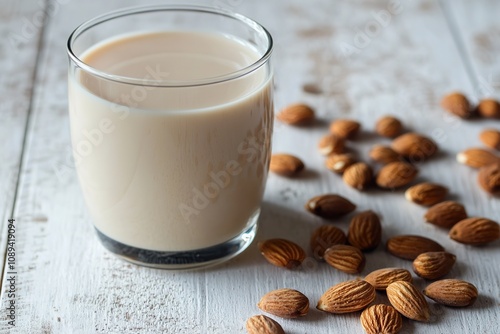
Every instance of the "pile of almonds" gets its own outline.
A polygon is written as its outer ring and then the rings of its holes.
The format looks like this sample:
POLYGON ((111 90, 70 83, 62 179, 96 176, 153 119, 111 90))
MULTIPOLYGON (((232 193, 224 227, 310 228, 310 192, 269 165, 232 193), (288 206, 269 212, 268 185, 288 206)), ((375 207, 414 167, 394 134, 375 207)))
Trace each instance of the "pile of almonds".
MULTIPOLYGON (((415 235, 397 235, 388 239, 384 247, 391 255, 411 261, 416 275, 427 280, 436 280, 421 291, 413 285, 412 273, 402 268, 381 268, 370 273, 363 279, 355 279, 339 283, 329 288, 317 302, 316 309, 329 313, 338 314, 362 311, 360 318, 361 324, 367 333, 397 333, 403 326, 401 315, 412 320, 427 322, 431 316, 426 297, 446 306, 463 307, 471 305, 479 294, 474 284, 458 279, 441 279, 452 270, 457 256, 448 252, 438 243, 426 237, 415 235), (385 292, 389 305, 381 304, 369 305, 374 302, 377 290, 385 292)), ((346 143, 357 136, 361 128, 360 122, 349 119, 338 119, 330 124, 330 132, 318 142, 318 151, 326 157, 325 165, 329 170, 342 175, 342 180, 348 185, 361 191, 375 185, 383 189, 393 189, 408 186, 415 178, 418 172, 414 164, 431 158, 438 150, 437 145, 426 136, 413 132, 404 133, 403 123, 394 116, 384 116, 376 122, 375 129, 378 135, 393 139, 390 146, 375 145, 369 153, 369 158, 381 166, 377 173, 367 162, 360 161, 346 151, 346 143)), ((315 259, 343 272, 356 275, 363 271, 366 261, 364 253, 374 250, 382 241, 382 225, 378 214, 368 209, 352 216, 347 233, 332 224, 321 225, 310 235, 310 249, 315 259)), ((446 200, 448 189, 438 183, 424 182, 408 187, 405 192, 406 199, 419 205, 430 207, 424 217, 427 222, 449 230, 449 237, 457 242, 469 245, 485 245, 500 238, 500 224, 486 218, 468 216, 464 206, 458 202, 446 200)), ((297 318, 306 316, 309 311, 309 299, 302 293, 294 289, 285 288, 268 292, 261 299, 257 306, 264 312, 283 318, 297 318)), ((500 192, 500 158, 489 151, 481 149, 471 149, 460 153, 456 158, 462 163, 481 169, 479 173, 479 184, 486 190, 492 193, 500 192)), ((291 240, 277 238, 261 241, 258 245, 260 252, 268 262, 276 266, 291 269, 299 268, 307 256, 306 250, 291 240)), ((356 210, 357 206, 349 200, 338 194, 326 194, 310 198, 304 209, 315 215, 328 220, 339 218, 356 210)), ((500 117, 500 107, 495 115, 495 105, 490 102, 482 102, 473 112, 468 100, 458 94, 450 94, 441 101, 443 108, 465 119, 475 113, 488 117, 500 117)), ((270 171, 288 177, 298 176, 305 166, 302 160, 290 154, 276 154, 271 157, 270 171)), ((302 126, 312 123, 315 118, 314 110, 305 104, 294 104, 282 110, 276 117, 284 123, 302 126)), ((285 333, 280 324, 268 316, 259 315, 248 318, 246 326, 248 333, 285 333)), ((486 129, 481 135, 481 141, 490 148, 500 149, 500 131, 486 129)))

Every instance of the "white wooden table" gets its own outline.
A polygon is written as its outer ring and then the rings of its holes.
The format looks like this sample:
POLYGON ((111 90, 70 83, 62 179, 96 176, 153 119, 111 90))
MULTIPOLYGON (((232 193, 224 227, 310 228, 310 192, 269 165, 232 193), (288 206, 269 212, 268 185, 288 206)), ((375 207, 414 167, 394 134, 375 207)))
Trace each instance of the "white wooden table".
MULTIPOLYGON (((408 128, 432 136, 440 146, 440 156, 421 165, 419 179, 439 182, 451 188, 451 197, 465 204, 469 214, 500 220, 500 202, 477 188, 475 171, 455 163, 454 155, 462 149, 480 145, 478 134, 485 126, 500 128, 500 121, 463 121, 444 113, 437 104, 444 93, 458 89, 469 95, 474 102, 485 96, 500 97, 500 2, 493 0, 470 1, 466 0, 419 1, 327 0, 316 1, 282 0, 269 1, 213 0, 207 4, 234 9, 259 21, 270 30, 275 39, 276 103, 277 110, 291 102, 304 101, 315 107, 324 124, 308 128, 294 128, 276 123, 273 149, 298 155, 307 163, 307 170, 303 177, 292 180, 270 175, 256 240, 278 237, 290 238, 308 249, 309 232, 324 222, 304 211, 303 205, 312 196, 329 192, 342 194, 357 204, 359 210, 373 209, 383 217, 384 239, 396 234, 419 234, 431 237, 457 256, 458 261, 449 276, 471 281, 479 288, 480 296, 476 303, 468 309, 445 308, 431 302, 432 322, 427 324, 405 320, 402 333, 500 333, 500 242, 481 248, 468 247, 451 241, 445 232, 423 222, 424 209, 405 200, 402 191, 361 193, 347 187, 338 176, 326 171, 316 148, 317 139, 327 132, 327 122, 339 117, 352 117, 361 121, 366 132, 350 146, 364 156, 374 143, 385 142, 372 134, 375 120, 386 113, 398 114, 408 128), (316 84, 321 94, 306 88, 316 84), (390 9, 394 14, 383 16, 380 11, 390 9)), ((358 314, 331 315, 313 309, 320 295, 333 284, 357 277, 342 273, 309 258, 301 271, 288 271, 271 266, 260 256, 255 243, 240 256, 219 267, 193 272, 171 272, 140 267, 121 261, 104 250, 94 234, 75 175, 70 150, 66 89, 66 39, 76 25, 98 14, 121 7, 135 5, 138 1, 90 1, 62 0, 36 1, 2 0, 0 8, 0 192, 1 257, 4 262, 8 218, 16 219, 16 284, 15 298, 9 298, 8 266, 3 272, 0 314, 0 332, 8 333, 244 333, 244 322, 250 316, 261 313, 255 305, 264 293, 282 287, 297 288, 310 298, 312 309, 304 319, 278 320, 288 333, 362 333, 358 314), (15 299, 16 327, 10 325, 6 309, 15 299)), ((388 266, 411 268, 411 263, 390 256, 381 247, 367 255, 367 265, 361 277, 375 269, 388 266)), ((346 231, 349 220, 347 216, 335 223, 346 231)), ((416 285, 423 288, 427 282, 415 278, 416 285)), ((378 293, 377 301, 384 302, 386 297, 378 293)))

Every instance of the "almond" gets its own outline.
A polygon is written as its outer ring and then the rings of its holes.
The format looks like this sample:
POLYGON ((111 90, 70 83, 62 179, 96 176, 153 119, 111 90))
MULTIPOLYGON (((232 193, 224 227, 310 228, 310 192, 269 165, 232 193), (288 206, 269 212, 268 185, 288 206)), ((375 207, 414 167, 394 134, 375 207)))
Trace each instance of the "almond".
POLYGON ((257 315, 249 318, 246 323, 246 327, 248 334, 285 334, 284 330, 279 323, 272 319, 264 315, 257 315))
POLYGON ((347 119, 340 119, 333 121, 330 125, 330 132, 338 137, 347 139, 351 139, 355 137, 359 131, 361 126, 359 122, 353 120, 347 119))
POLYGON ((376 132, 380 135, 386 137, 392 138, 397 136, 402 133, 403 127, 401 121, 395 117, 391 116, 384 116, 377 121, 376 126, 376 132))
POLYGON ((413 262, 413 268, 415 273, 419 276, 423 278, 432 280, 440 278, 444 276, 450 272, 456 260, 456 256, 452 254, 445 252, 427 252, 419 255, 413 262))
POLYGON ((441 245, 434 241, 425 237, 414 235, 401 235, 390 238, 387 242, 386 245, 387 250, 393 255, 403 259, 414 260, 419 255, 426 252, 439 251, 444 251, 444 249, 441 245))
POLYGON ((377 214, 370 210, 359 213, 351 219, 348 234, 348 240, 349 244, 363 251, 369 251, 375 249, 379 245, 381 241, 382 229, 380 220, 377 214))
POLYGON ((408 163, 400 161, 395 161, 397 162, 392 162, 382 167, 378 174, 376 178, 376 182, 378 186, 382 188, 391 189, 401 187, 406 185, 412 182, 416 176, 418 172, 416 168, 412 165, 408 163))
POLYGON ((276 266, 283 267, 290 269, 300 266, 303 261, 306 257, 305 251, 298 245, 291 241, 284 239, 270 239, 258 243, 258 247, 260 251, 267 261, 272 264, 276 266))
POLYGON ((456 159, 459 163, 466 165, 473 168, 480 168, 489 165, 493 163, 500 163, 500 158, 496 155, 490 151, 485 149, 479 148, 471 148, 461 152, 457 154, 456 159))
POLYGON ((352 246, 346 245, 335 245, 328 248, 324 253, 324 260, 331 266, 337 269, 346 273, 352 274, 356 274, 361 272, 364 268, 366 261, 364 256, 362 252, 357 248, 352 246))
POLYGON ((334 218, 342 216, 351 212, 356 209, 356 205, 351 202, 345 198, 339 195, 333 194, 326 194, 311 198, 307 203, 305 207, 308 211, 318 216, 325 218, 334 218))
POLYGON ((370 166, 363 162, 359 162, 353 164, 346 169, 343 175, 343 181, 350 186, 356 189, 361 190, 365 189, 371 182, 373 178, 373 172, 370 166))
POLYGON ((458 116, 462 118, 467 118, 471 117, 473 113, 471 109, 470 104, 467 98, 461 93, 457 92, 453 92, 443 97, 441 101, 441 107, 447 111, 458 116))
POLYGON ((327 312, 339 314, 359 311, 363 309, 375 300, 376 295, 375 290, 369 283, 363 280, 352 280, 340 283, 329 288, 321 297, 317 305, 317 309, 327 312))
POLYGON ((313 109, 309 106, 305 104, 298 103, 296 104, 292 104, 282 109, 280 113, 277 115, 277 119, 287 124, 292 125, 304 125, 312 122, 315 118, 315 113, 313 109))
POLYGON ((486 129, 481 132, 479 137, 483 144, 493 149, 500 150, 500 131, 495 129, 486 129))
POLYGON ((467 214, 465 209, 463 205, 454 201, 446 201, 437 204, 431 207, 427 212, 424 217, 427 222, 438 226, 446 228, 450 228, 461 220, 467 218, 467 214))
POLYGON ((441 185, 433 183, 424 182, 413 186, 407 189, 405 193, 406 200, 425 206, 430 206, 438 203, 444 200, 448 193, 448 189, 441 185))
POLYGON ((432 283, 425 288, 423 292, 425 296, 443 305, 455 307, 464 307, 472 305, 478 297, 478 292, 476 287, 472 283, 457 279, 444 279, 432 283))
POLYGON ((347 240, 345 233, 340 229, 334 226, 330 225, 322 225, 314 231, 311 237, 310 242, 310 246, 315 258, 318 259, 322 259, 326 249, 334 245, 345 244, 347 240))
POLYGON ((396 334, 401 330, 402 326, 402 320, 401 316, 392 306, 380 304, 376 304, 369 307, 362 312, 360 319, 362 326, 367 334, 396 334))
POLYGON ((449 233, 450 238, 460 243, 479 246, 495 241, 500 238, 500 225, 496 222, 486 218, 477 217, 473 217, 462 220, 453 226, 449 233))
POLYGON ((403 158, 395 151, 391 148, 387 146, 380 145, 376 145, 374 146, 373 146, 369 153, 369 157, 373 160, 384 165, 395 161, 399 161, 403 158))
POLYGON ((411 283, 404 281, 399 281, 389 284, 386 290, 388 299, 393 307, 399 312, 406 317, 413 320, 426 322, 429 321, 430 316, 430 312, 428 304, 423 294, 411 283))
POLYGON ((262 310, 268 313, 284 318, 296 318, 307 315, 309 308, 309 299, 303 294, 295 289, 283 288, 285 289, 280 289, 269 292, 263 296, 257 306, 262 310))
POLYGON ((301 159, 292 155, 288 154, 273 154, 271 157, 269 169, 273 172, 280 175, 291 177, 296 175, 301 172, 305 168, 304 164, 301 159))
POLYGON ((339 154, 343 153, 345 149, 345 140, 334 135, 330 134, 325 136, 321 138, 318 144, 318 148, 320 152, 322 155, 339 154))
POLYGON ((476 109, 479 114, 483 117, 490 118, 500 118, 500 104, 498 101, 491 99, 482 99, 476 109))
POLYGON ((334 154, 329 156, 328 157, 325 163, 326 167, 330 170, 337 173, 344 173, 345 170, 350 166, 356 162, 356 161, 352 155, 348 154, 334 154))
POLYGON ((381 290, 385 291, 388 285, 394 282, 399 281, 403 281, 412 282, 412 275, 408 270, 400 268, 382 268, 384 269, 379 269, 372 272, 365 277, 365 281, 369 282, 377 290, 381 290))
POLYGON ((478 177, 478 182, 482 189, 492 194, 496 195, 500 193, 500 163, 496 163, 483 167, 479 170, 478 177))
POLYGON ((416 133, 406 133, 394 139, 391 146, 394 150, 402 156, 406 158, 411 162, 418 162, 426 160, 432 156, 436 153, 438 149, 436 143, 427 137, 416 133))

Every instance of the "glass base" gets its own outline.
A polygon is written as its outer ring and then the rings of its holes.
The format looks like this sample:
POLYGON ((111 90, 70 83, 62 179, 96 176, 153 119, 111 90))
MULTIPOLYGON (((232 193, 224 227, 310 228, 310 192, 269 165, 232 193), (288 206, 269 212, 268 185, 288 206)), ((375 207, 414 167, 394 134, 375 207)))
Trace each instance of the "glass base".
POLYGON ((116 241, 105 235, 96 228, 97 235, 104 247, 115 255, 129 262, 139 265, 156 268, 163 269, 179 270, 184 269, 191 269, 213 265, 229 260, 244 251, 252 242, 255 236, 257 229, 257 223, 259 211, 249 220, 250 227, 235 237, 221 244, 205 248, 189 251, 180 251, 176 252, 164 251, 156 251, 132 247, 116 241))

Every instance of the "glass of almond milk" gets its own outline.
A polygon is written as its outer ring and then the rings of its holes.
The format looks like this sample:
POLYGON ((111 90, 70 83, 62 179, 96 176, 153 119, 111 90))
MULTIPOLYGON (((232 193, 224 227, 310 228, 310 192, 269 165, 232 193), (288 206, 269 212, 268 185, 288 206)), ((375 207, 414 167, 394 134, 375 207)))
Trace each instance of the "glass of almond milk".
POLYGON ((224 261, 242 252, 253 241, 268 171, 273 121, 273 103, 271 55, 273 42, 270 34, 258 23, 244 16, 221 9, 183 5, 144 7, 125 9, 98 17, 79 26, 70 36, 68 42, 69 66, 69 108, 72 144, 76 168, 83 195, 99 239, 109 251, 129 261, 147 266, 170 269, 194 268, 224 261))

